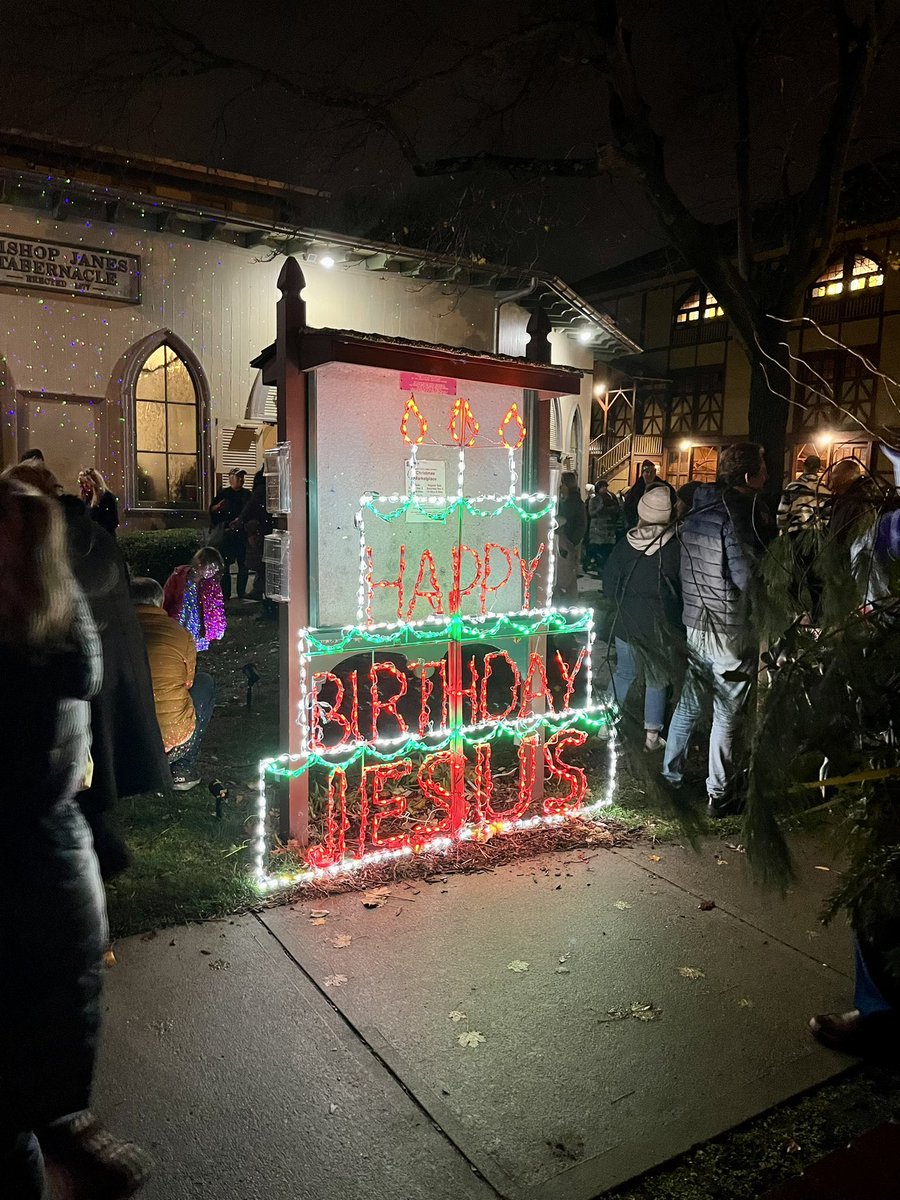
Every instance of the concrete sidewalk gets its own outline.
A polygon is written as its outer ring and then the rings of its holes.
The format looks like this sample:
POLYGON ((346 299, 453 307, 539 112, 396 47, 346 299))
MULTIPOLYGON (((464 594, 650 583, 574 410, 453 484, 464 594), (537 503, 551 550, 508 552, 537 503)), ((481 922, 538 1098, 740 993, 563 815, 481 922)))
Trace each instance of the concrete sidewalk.
POLYGON ((846 1007, 852 988, 850 942, 845 928, 822 929, 816 918, 834 878, 829 848, 811 839, 803 849, 798 886, 784 902, 752 886, 743 854, 715 840, 700 855, 675 847, 569 852, 524 861, 488 873, 395 885, 383 908, 365 909, 358 892, 118 943, 118 966, 107 974, 108 1019, 96 1107, 111 1124, 154 1150, 160 1166, 144 1196, 158 1200, 311 1200, 520 1198, 585 1200, 843 1070, 847 1061, 816 1046, 804 1028, 810 1012, 846 1007), (484 1038, 471 1047, 458 1044, 465 1032, 484 1038), (328 909, 324 924, 313 924, 312 910, 328 909))

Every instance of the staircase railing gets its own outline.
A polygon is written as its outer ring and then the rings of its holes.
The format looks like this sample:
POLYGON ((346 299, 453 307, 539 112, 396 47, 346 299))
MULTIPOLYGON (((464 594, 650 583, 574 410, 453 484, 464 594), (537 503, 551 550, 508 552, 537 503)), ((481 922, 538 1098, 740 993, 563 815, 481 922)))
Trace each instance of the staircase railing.
POLYGON ((592 456, 596 456, 591 463, 592 469, 591 473, 594 479, 601 478, 613 472, 630 457, 633 438, 631 433, 618 440, 612 440, 608 434, 593 440, 589 448, 592 456))

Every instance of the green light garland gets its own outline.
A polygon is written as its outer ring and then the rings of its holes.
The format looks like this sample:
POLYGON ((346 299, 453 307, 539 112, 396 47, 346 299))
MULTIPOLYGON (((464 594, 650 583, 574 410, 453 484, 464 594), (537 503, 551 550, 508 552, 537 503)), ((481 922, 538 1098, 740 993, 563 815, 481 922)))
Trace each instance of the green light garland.
MULTIPOLYGON (((357 745, 347 751, 346 756, 336 753, 326 757, 311 752, 303 764, 293 768, 277 762, 270 762, 265 769, 265 775, 282 779, 296 778, 316 767, 333 768, 339 766, 346 769, 365 757, 384 762, 404 757, 412 753, 435 753, 447 748, 453 739, 453 732, 434 741, 413 736, 382 751, 367 744, 357 745)), ((538 718, 532 717, 526 718, 527 726, 499 721, 493 725, 462 733, 462 740, 468 746, 497 740, 501 737, 525 736, 544 728, 553 728, 554 732, 572 728, 586 728, 594 732, 608 726, 612 718, 607 710, 594 716, 583 710, 572 710, 564 713, 545 713, 538 718)))
MULTIPOLYGON (((535 521, 550 514, 555 506, 555 500, 551 499, 537 509, 532 510, 520 504, 517 498, 510 496, 494 509, 482 509, 476 506, 471 499, 464 497, 455 497, 448 506, 442 509, 422 504, 418 497, 411 497, 389 512, 380 512, 376 506, 380 497, 365 498, 362 505, 384 522, 391 522, 403 516, 411 509, 430 520, 443 522, 456 514, 461 510, 471 516, 482 518, 493 518, 509 510, 514 510, 523 521, 535 521)), ((386 498, 383 498, 383 502, 392 502, 386 498)))
POLYGON ((304 653, 311 657, 341 653, 349 647, 363 649, 373 646, 405 646, 460 638, 465 642, 475 642, 498 637, 524 638, 541 634, 562 634, 583 632, 590 627, 593 613, 587 612, 572 618, 558 612, 549 612, 525 620, 519 615, 500 615, 490 625, 475 618, 452 618, 444 624, 431 627, 401 623, 382 634, 377 633, 365 626, 355 626, 344 631, 341 637, 334 641, 322 640, 307 630, 303 635, 306 643, 304 653))

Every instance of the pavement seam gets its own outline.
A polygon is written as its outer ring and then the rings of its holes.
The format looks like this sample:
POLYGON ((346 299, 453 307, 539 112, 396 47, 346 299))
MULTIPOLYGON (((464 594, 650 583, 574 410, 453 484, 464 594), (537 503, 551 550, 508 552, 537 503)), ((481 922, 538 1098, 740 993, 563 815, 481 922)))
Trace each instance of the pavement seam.
POLYGON ((376 1062, 400 1088, 444 1140, 467 1164, 475 1176, 500 1200, 510 1200, 509 1196, 500 1191, 483 1173, 479 1166, 443 1126, 439 1123, 431 1112, 406 1083, 399 1073, 371 1043, 360 1029, 336 1003, 333 998, 287 946, 273 929, 269 927, 258 912, 253 912, 253 918, 276 943, 284 954, 326 1003, 341 1022, 357 1039, 376 1062))
MULTIPOLYGON (((852 978, 849 974, 828 963, 823 963, 821 959, 800 948, 755 922, 740 912, 720 904, 716 900, 716 909, 722 912, 787 949, 832 972, 844 979, 852 978)), ((701 901, 708 897, 646 866, 642 863, 624 854, 615 847, 611 847, 610 852, 639 868, 652 878, 660 880, 685 894, 701 901)))

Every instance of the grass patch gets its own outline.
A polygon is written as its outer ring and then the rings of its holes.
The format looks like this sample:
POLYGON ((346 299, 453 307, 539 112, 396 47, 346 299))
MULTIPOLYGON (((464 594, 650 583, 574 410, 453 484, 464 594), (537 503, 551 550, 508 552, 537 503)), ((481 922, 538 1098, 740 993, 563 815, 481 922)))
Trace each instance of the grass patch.
POLYGON ((838 1081, 826 1084, 799 1098, 776 1108, 719 1139, 702 1145, 634 1183, 607 1194, 620 1200, 738 1200, 753 1200, 785 1179, 800 1174, 812 1164, 872 1128, 900 1116, 900 1069, 873 1067, 856 1067, 838 1081))

